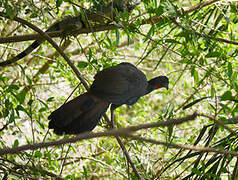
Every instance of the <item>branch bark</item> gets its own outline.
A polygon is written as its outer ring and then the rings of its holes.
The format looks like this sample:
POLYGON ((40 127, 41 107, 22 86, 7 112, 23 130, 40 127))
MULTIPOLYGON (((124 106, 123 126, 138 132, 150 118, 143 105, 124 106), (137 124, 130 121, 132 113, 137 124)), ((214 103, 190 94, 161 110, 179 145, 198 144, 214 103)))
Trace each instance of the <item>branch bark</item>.
POLYGON ((152 139, 149 139, 135 135, 132 135, 131 133, 138 130, 157 127, 162 127, 181 124, 185 122, 195 120, 198 115, 199 114, 195 113, 194 114, 184 117, 185 118, 166 120, 168 121, 147 124, 143 124, 126 128, 114 129, 103 132, 94 133, 90 132, 83 133, 71 138, 58 140, 56 141, 39 143, 28 145, 18 146, 20 147, 8 148, 0 149, 0 155, 12 154, 16 154, 27 150, 32 150, 54 146, 56 146, 69 143, 73 143, 86 139, 90 139, 99 137, 112 136, 121 136, 129 138, 136 140, 139 140, 154 144, 167 146, 167 147, 179 149, 190 150, 201 152, 220 153, 218 154, 230 155, 236 157, 238 157, 238 153, 236 152, 230 151, 226 151, 214 148, 206 147, 201 147, 186 145, 171 143, 164 142, 152 139))
POLYGON ((176 119, 172 119, 162 122, 153 123, 137 125, 138 126, 133 126, 126 128, 122 128, 109 130, 102 132, 95 133, 91 132, 86 132, 78 135, 71 138, 66 139, 62 139, 55 141, 38 143, 34 144, 30 144, 19 146, 20 147, 8 148, 0 149, 0 156, 2 155, 11 154, 15 154, 28 150, 33 150, 47 147, 56 146, 69 143, 73 143, 84 140, 85 139, 90 139, 98 137, 109 136, 126 136, 125 134, 143 129, 145 129, 157 127, 165 127, 173 125, 178 125, 188 121, 195 120, 197 116, 197 113, 193 113, 192 115, 187 116, 183 118, 176 119))
MULTIPOLYGON (((110 25, 101 25, 93 27, 80 29, 78 30, 73 31, 68 35, 78 36, 76 35, 83 34, 97 32, 109 30, 113 30, 118 28, 118 26, 112 24, 110 25)), ((39 34, 32 34, 30 35, 18 36, 10 37, 6 37, 0 38, 0 44, 4 43, 8 43, 26 41, 40 39, 43 37, 39 34)), ((218 2, 221 0, 209 0, 211 1, 206 1, 198 4, 186 9, 185 10, 186 13, 190 13, 199 9, 203 8, 212 4, 216 2, 218 2)), ((155 16, 150 18, 149 18, 142 21, 141 25, 143 25, 153 23, 157 23, 163 20, 164 17, 160 16, 160 17, 155 16)), ((54 31, 56 32, 51 32, 47 33, 47 35, 53 38, 54 37, 58 37, 62 36, 62 32, 60 31, 54 31)), ((237 42, 221 38, 214 38, 214 40, 220 41, 237 45, 237 42)), ((6 13, 0 12, 0 16, 5 17, 6 17, 5 14, 6 13)))

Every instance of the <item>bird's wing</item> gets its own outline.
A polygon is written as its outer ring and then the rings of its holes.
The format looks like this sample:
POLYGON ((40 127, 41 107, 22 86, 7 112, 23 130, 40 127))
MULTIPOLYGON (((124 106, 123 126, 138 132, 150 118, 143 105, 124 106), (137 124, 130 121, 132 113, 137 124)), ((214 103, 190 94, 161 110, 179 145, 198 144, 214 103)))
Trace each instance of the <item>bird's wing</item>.
POLYGON ((113 101, 114 98, 118 99, 119 97, 121 102, 126 103, 124 102, 132 97, 136 97, 139 96, 144 93, 146 86, 147 88, 147 80, 143 72, 142 72, 134 66, 128 63, 122 63, 117 66, 105 69, 95 75, 94 79, 95 79, 91 87, 91 90, 96 93, 97 96, 108 99, 113 101))

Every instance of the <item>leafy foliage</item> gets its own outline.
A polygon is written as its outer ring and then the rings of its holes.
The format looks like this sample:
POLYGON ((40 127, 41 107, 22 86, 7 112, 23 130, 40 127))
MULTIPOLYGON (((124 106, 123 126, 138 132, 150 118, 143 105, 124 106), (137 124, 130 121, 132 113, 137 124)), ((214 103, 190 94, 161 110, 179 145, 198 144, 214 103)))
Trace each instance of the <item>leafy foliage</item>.
MULTIPOLYGON (((138 135, 149 138, 163 140, 169 143, 209 147, 229 151, 237 151, 237 133, 232 133, 215 123, 212 119, 220 120, 235 131, 238 118, 238 30, 238 5, 236 1, 191 1, 165 0, 159 1, 145 0, 130 13, 126 12, 117 17, 113 24, 117 28, 99 32, 84 34, 74 37, 55 39, 89 83, 93 81, 93 76, 98 71, 124 61, 134 63, 147 74, 148 79, 158 75, 167 75, 170 80, 170 91, 158 91, 143 98, 132 107, 123 106, 116 110, 117 127, 123 127, 145 123, 161 121, 190 114, 195 111, 203 115, 195 121, 178 126, 171 126, 167 128, 156 128, 139 131, 138 135)), ((16 147, 26 144, 52 141, 62 138, 48 131, 48 115, 70 98, 75 97, 86 90, 79 82, 75 74, 65 61, 52 47, 49 43, 44 43, 37 51, 12 66, 6 67, 0 67, 0 121, 1 148, 16 147)), ((96 139, 86 140, 75 143, 23 152, 18 154, 1 156, 0 161, 0 177, 13 179, 26 178, 47 178, 54 177, 70 179, 138 179, 129 165, 115 138, 109 137, 96 139)), ((223 179, 223 177, 233 178, 237 177, 237 158, 231 155, 194 151, 178 150, 141 141, 135 141, 128 138, 122 138, 139 173, 144 177, 150 179, 190 179, 223 179)), ((32 23, 43 30, 47 29, 56 19, 60 19, 66 15, 76 15, 81 13, 80 7, 97 7, 102 1, 78 1, 74 3, 65 0, 49 1, 17 1, 10 0, 0 2, 0 9, 12 19, 16 15, 32 23)), ((25 26, 1 16, 0 27, 1 37, 35 33, 25 26)), ((8 60, 30 45, 27 41, 0 45, 1 52, 0 61, 8 60)), ((108 126, 103 118, 94 132, 105 130, 108 126)), ((66 134, 63 138, 69 138, 66 134)))

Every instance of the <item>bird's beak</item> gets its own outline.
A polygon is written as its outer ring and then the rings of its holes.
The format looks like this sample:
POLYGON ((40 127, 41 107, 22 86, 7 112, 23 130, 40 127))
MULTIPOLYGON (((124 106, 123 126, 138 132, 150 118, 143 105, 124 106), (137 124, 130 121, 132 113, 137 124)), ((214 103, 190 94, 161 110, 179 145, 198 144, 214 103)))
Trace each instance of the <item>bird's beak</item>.
POLYGON ((166 84, 165 87, 168 91, 169 88, 169 84, 166 84))

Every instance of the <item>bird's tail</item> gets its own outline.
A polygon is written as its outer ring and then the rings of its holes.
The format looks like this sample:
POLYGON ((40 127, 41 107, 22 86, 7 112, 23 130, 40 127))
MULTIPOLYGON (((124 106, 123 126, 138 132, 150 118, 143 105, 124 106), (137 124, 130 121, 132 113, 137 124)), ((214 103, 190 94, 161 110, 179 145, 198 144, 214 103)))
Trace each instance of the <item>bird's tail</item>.
POLYGON ((87 92, 79 96, 63 105, 59 108, 53 112, 52 112, 48 118, 50 120, 49 124, 49 128, 54 130, 55 133, 59 135, 64 134, 78 134, 86 131, 90 131, 93 130, 99 121, 101 117, 106 111, 109 105, 109 103, 98 98, 91 94, 92 93, 87 92))

